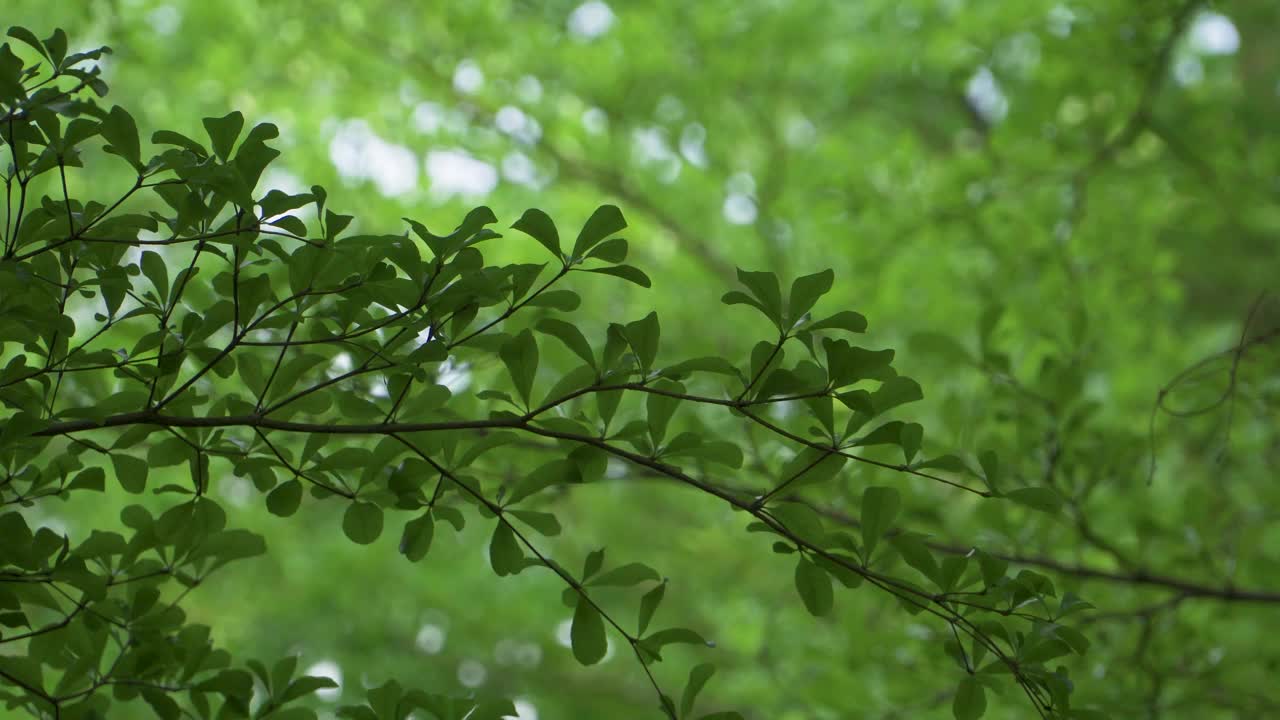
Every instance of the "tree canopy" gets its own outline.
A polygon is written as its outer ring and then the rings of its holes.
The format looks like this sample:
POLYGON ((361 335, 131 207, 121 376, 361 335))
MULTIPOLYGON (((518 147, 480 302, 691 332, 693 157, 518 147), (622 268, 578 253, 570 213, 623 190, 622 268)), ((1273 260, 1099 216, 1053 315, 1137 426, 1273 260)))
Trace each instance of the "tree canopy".
POLYGON ((17 0, 0 58, 0 155, 6 190, 0 294, 0 699, 30 717, 518 718, 652 716, 684 719, 872 717, 1251 718, 1275 713, 1277 649, 1264 638, 1280 600, 1274 469, 1280 400, 1275 193, 1279 9, 1198 2, 538 3, 114 2, 85 6, 17 0))

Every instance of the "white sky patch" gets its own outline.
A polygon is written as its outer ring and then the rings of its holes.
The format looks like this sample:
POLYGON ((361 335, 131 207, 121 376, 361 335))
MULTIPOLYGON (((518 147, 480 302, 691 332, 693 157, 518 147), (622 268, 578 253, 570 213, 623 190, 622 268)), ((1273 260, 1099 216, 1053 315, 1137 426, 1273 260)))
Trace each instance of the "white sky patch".
POLYGON ((558 624, 555 631, 556 642, 563 647, 571 648, 571 639, 572 619, 566 619, 558 624))
POLYGON ((433 134, 440 130, 445 122, 445 113, 443 107, 436 103, 424 101, 416 104, 412 114, 412 121, 415 129, 424 134, 433 134))
POLYGON ((1195 85, 1203 81, 1205 72, 1203 64, 1197 56, 1184 56, 1176 59, 1172 67, 1172 74, 1176 83, 1183 86, 1195 85))
POLYGON ((1001 42, 996 51, 997 64, 1003 69, 1021 75, 1030 74, 1040 62, 1041 51, 1039 38, 1032 32, 1022 32, 1014 35, 1001 42))
POLYGON ((707 158, 705 150, 705 142, 707 135, 706 128, 699 123, 691 123, 682 128, 679 144, 680 153, 689 163, 704 169, 707 165, 707 158))
POLYGON ((468 199, 480 198, 492 192, 498 181, 498 171, 494 166, 478 159, 459 149, 434 150, 427 153, 425 160, 425 167, 429 180, 429 188, 432 194, 440 198, 446 198, 458 195, 468 199))
POLYGON ((343 676, 342 670, 338 664, 330 660, 322 660, 308 667, 303 674, 310 676, 326 677, 337 683, 338 687, 334 688, 324 688, 317 691, 316 696, 323 700, 330 702, 336 701, 341 695, 343 676))
POLYGON ((180 28, 182 19, 181 11, 175 6, 167 4, 155 8, 148 13, 146 17, 148 23, 155 32, 161 35, 172 35, 180 28))
POLYGON ((568 18, 567 25, 569 32, 576 37, 587 40, 593 39, 606 33, 612 26, 616 18, 609 5, 599 0, 591 0, 580 5, 572 11, 568 18))
POLYGON ((788 117, 785 123, 783 133, 785 142, 792 147, 805 147, 810 145, 815 141, 817 134, 817 128, 808 118, 801 115, 788 117))
POLYGON ((476 63, 470 59, 463 59, 456 67, 452 82, 455 89, 465 94, 470 94, 476 92, 484 85, 484 74, 476 63))
POLYGON ((602 134, 608 130, 608 119, 606 113, 601 109, 597 107, 592 107, 584 111, 581 118, 582 125, 589 134, 598 135, 602 134))
POLYGON ((1069 8, 1063 5, 1056 5, 1048 12, 1047 22, 1048 28, 1050 33, 1058 37, 1067 37, 1071 33, 1073 26, 1077 19, 1076 14, 1069 8))
POLYGON ((417 187, 418 179, 417 159, 412 150, 405 146, 388 142, 376 134, 365 121, 358 119, 340 123, 329 145, 330 160, 344 179, 353 181, 372 180, 383 196, 399 196, 410 192, 417 187))
POLYGON ((542 84, 537 77, 530 75, 526 75, 519 78, 515 88, 517 97, 523 102, 531 104, 537 102, 542 98, 543 92, 542 84))
POLYGON ((475 688, 483 684, 487 678, 487 670, 484 665, 477 661, 468 659, 461 662, 458 667, 457 676, 460 683, 464 686, 470 688, 475 688))
POLYGON ((678 98, 670 95, 664 95, 659 101, 656 107, 655 114, 658 120, 665 123, 674 123, 680 120, 684 114, 684 106, 678 98))
POLYGON ((541 128, 537 121, 515 106, 508 105, 501 107, 495 115, 494 122, 498 130, 526 144, 533 144, 541 137, 541 128))
POLYGON ((748 195, 741 193, 730 193, 725 199, 723 207, 723 215, 729 223, 737 225, 748 225, 754 222, 758 216, 758 211, 755 201, 748 195))
POLYGON ((350 371, 353 367, 352 360, 348 353, 343 352, 336 355, 329 366, 327 375, 331 379, 350 371))
POLYGON ((535 187, 539 185, 536 174, 536 167, 530 158, 523 153, 516 151, 503 156, 501 167, 503 177, 512 182, 529 187, 535 187))
POLYGON ((446 631, 438 625, 427 623, 421 627, 415 637, 415 645, 418 650, 426 654, 437 654, 443 650, 447 637, 446 631))
POLYGON ((514 699, 513 704, 517 713, 514 720, 538 720, 538 714, 536 708, 532 703, 524 699, 514 699))
POLYGON ((736 172, 726 182, 726 189, 729 193, 749 195, 756 193, 756 183, 753 176, 747 172, 736 172))
POLYGON ((644 163, 658 162, 668 160, 674 156, 662 129, 655 127, 635 129, 632 134, 632 143, 633 149, 639 160, 644 163))
POLYGON ((238 508, 246 507, 256 494, 249 480, 229 474, 220 477, 217 486, 218 494, 229 503, 238 508))
POLYGON ((506 134, 513 135, 523 128, 528 118, 523 111, 516 107, 510 105, 506 105, 499 109, 495 116, 495 124, 498 129, 506 134))
POLYGON ((984 66, 978 69, 967 83, 965 93, 968 100, 982 117, 989 122, 996 122, 1004 118, 1009 108, 1008 100, 994 75, 989 68, 984 66))
POLYGON ((1198 14, 1189 31, 1188 38, 1189 46, 1194 52, 1204 55, 1231 55, 1238 51, 1240 44, 1240 37, 1237 27, 1227 16, 1214 12, 1209 11, 1198 14))
POLYGON ((471 380, 471 374, 467 364, 455 365, 453 358, 448 358, 438 369, 437 383, 447 388, 454 396, 463 392, 469 387, 471 380))

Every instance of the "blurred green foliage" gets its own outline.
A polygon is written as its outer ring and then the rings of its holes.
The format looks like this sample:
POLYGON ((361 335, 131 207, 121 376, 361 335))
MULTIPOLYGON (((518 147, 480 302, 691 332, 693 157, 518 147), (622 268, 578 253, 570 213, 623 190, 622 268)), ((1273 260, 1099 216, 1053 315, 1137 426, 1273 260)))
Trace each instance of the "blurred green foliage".
MULTIPOLYGON (((1280 607, 1277 463, 1278 352, 1278 228, 1280 9, 1267 3, 1150 2, 1143 0, 786 2, 340 2, 301 0, 192 2, 8 0, 3 20, 40 34, 65 27, 75 50, 105 44, 115 50, 102 64, 111 101, 130 108, 139 126, 205 137, 200 121, 238 108, 249 121, 278 124, 282 155, 257 188, 299 192, 321 183, 360 233, 400 233, 403 215, 442 229, 483 203, 507 223, 535 205, 559 221, 564 243, 599 204, 614 203, 626 214, 632 262, 653 280, 649 291, 624 282, 592 282, 571 321, 592 332, 658 311, 666 360, 718 355, 743 365, 752 342, 776 333, 764 318, 720 304, 739 267, 769 269, 785 279, 832 267, 837 281, 819 305, 827 313, 853 308, 870 319, 872 346, 899 348, 896 368, 922 382, 926 397, 907 415, 927 427, 924 455, 995 453, 1007 486, 1053 487, 1067 502, 1053 515, 880 469, 851 465, 811 500, 834 521, 862 517, 866 486, 895 486, 903 498, 896 525, 960 552, 976 546, 1052 578, 1059 596, 1075 592, 1096 607, 1078 620, 1092 645, 1083 659, 1067 658, 1077 707, 1097 707, 1119 718, 1256 718, 1280 712, 1273 681, 1280 652, 1266 637, 1280 607)), ((652 687, 617 642, 599 666, 582 669, 570 651, 562 582, 548 572, 493 578, 488 523, 471 522, 462 533, 438 532, 428 558, 412 565, 397 553, 398 530, 360 546, 343 536, 343 506, 307 500, 291 519, 273 516, 251 483, 226 471, 209 484, 234 525, 264 535, 269 554, 232 564, 182 603, 237 658, 301 655, 300 669, 338 677, 342 692, 310 702, 325 713, 391 678, 433 692, 514 697, 522 718, 657 716, 652 687)), ((884 593, 837 588, 833 613, 814 619, 796 595, 793 557, 776 554, 723 504, 660 479, 612 469, 605 481, 558 490, 544 501, 565 530, 539 544, 569 567, 603 545, 612 563, 641 559, 669 578, 661 622, 696 628, 716 649, 672 649, 654 673, 678 690, 692 666, 711 660, 719 669, 698 705, 755 718, 951 717, 963 669, 943 651, 948 624, 910 615, 884 593)), ((133 501, 114 488, 94 504, 39 505, 28 518, 82 541, 133 501)), ((748 461, 728 484, 762 492, 780 459, 759 427, 712 423, 704 430, 745 448, 748 461)), ((987 718, 1029 717, 1027 699, 1013 686, 987 697, 987 718)), ((490 263, 545 262, 535 242, 485 247, 490 263)), ((119 176, 88 166, 80 191, 101 201, 118 194, 119 176)), ((502 371, 496 362, 451 378, 479 389, 502 371)), ((186 468, 155 468, 150 483, 182 482, 186 468)))

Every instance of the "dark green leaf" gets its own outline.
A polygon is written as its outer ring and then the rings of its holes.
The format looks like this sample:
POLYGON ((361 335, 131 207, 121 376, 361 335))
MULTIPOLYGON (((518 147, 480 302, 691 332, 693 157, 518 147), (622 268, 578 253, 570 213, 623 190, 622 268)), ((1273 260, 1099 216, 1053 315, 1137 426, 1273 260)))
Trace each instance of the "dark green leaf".
POLYGON ((342 526, 345 534, 354 543, 363 545, 372 543, 379 537, 382 531, 384 518, 382 508, 372 503, 361 501, 355 501, 350 503, 344 513, 342 526))
POLYGON ((504 576, 517 573, 523 568, 524 554, 515 533, 505 522, 499 522, 496 526, 490 541, 489 553, 491 566, 495 573, 500 576, 504 576))
POLYGON ((598 575, 586 583, 589 586, 631 586, 650 580, 656 581, 661 579, 660 575, 652 568, 641 563, 629 563, 598 575))
POLYGON ((866 557, 870 558, 879 540, 890 528, 897 515, 900 504, 900 493, 894 488, 872 486, 865 489, 862 496, 861 516, 862 534, 866 557))
POLYGON ((621 263, 626 259, 628 252, 628 244, 626 240, 622 238, 615 238, 604 242, 594 247, 591 251, 586 254, 586 257, 600 260, 612 263, 621 263))
POLYGON ((203 118, 203 124, 211 140, 211 146, 216 155, 225 162, 230 158, 232 148, 244 125, 244 116, 238 111, 234 111, 220 118, 203 118))
POLYGON ((426 556, 430 548, 434 533, 434 520, 430 512, 425 512, 423 515, 406 523, 402 536, 399 548, 400 553, 412 562, 418 562, 426 556))
POLYGON ((738 280, 747 287, 754 299, 758 302, 758 307, 780 328, 782 321, 782 298, 777 276, 771 272, 753 272, 737 269, 738 280))
POLYGON ((864 333, 868 325, 865 317, 859 313, 852 311, 841 311, 829 317, 806 326, 807 331, 813 331, 837 329, 855 333, 864 333))
POLYGON ((1063 503, 1062 497, 1055 491, 1047 487, 1024 487, 1005 492, 1002 497, 1045 513, 1056 514, 1060 509, 1063 503))
POLYGON ((680 717, 688 717, 694 707, 697 697, 705 685, 714 674, 716 670, 714 666, 708 663, 704 663, 692 667, 681 698, 680 711, 680 717))
POLYGON ((141 459, 119 453, 112 453, 111 458, 116 478, 127 492, 135 494, 141 493, 145 488, 148 471, 147 464, 141 459))
POLYGON ((618 277, 645 288, 651 287, 651 280, 644 272, 633 266, 629 265, 617 265, 606 267, 585 269, 582 271, 608 275, 618 277))
POLYGON ((554 336, 562 342, 576 355, 593 368, 597 367, 595 361, 591 347, 576 325, 554 318, 544 318, 538 322, 536 328, 541 332, 554 336))
POLYGON ((653 616, 661 602, 664 596, 666 587, 666 582, 664 581, 642 596, 639 610, 638 627, 637 634, 643 636, 653 616))
POLYGON ((603 205, 595 210, 582 229, 575 243, 573 254, 574 258, 581 258, 594 246, 625 228, 626 222, 619 208, 613 205, 603 205))
POLYGON ((288 517, 294 514, 300 506, 303 493, 302 483, 297 478, 277 485, 266 497, 266 505, 269 512, 280 517, 288 517))
POLYGON ((985 692, 982 686, 972 675, 962 678, 952 704, 952 709, 955 720, 977 720, 984 715, 986 708, 985 692))
POLYGON ((832 270, 828 269, 817 273, 796 278, 793 282, 790 291, 788 303, 788 319, 791 324, 798 322, 813 306, 819 298, 830 290, 834 281, 834 274, 832 270))
POLYGON ((595 664, 605 657, 608 647, 603 619, 598 610, 584 598, 579 598, 572 622, 570 636, 573 654, 580 663, 587 666, 595 664))
POLYGON ((526 329, 510 339, 500 350, 499 354, 510 374, 517 391, 524 402, 529 403, 532 386, 538 365, 538 349, 532 332, 526 329))
POLYGON ((528 209, 512 227, 532 237, 551 252, 558 259, 563 258, 558 233, 552 219, 542 211, 537 209, 528 209))
POLYGON ((109 143, 107 150, 129 161, 137 170, 142 168, 140 143, 136 124, 130 114, 119 106, 114 106, 101 121, 101 135, 109 143))
POLYGON ((806 609, 814 616, 823 616, 831 611, 833 604, 833 590, 830 576, 821 568, 805 557, 801 557, 796 566, 794 576, 794 583, 806 609))

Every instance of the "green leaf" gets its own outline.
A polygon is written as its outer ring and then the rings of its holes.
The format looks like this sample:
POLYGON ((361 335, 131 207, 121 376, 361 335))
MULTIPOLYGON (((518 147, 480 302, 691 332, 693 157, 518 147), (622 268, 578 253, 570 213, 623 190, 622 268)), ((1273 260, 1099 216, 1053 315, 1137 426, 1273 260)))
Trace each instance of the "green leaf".
POLYGON ((656 357, 660 335, 660 328, 657 314, 652 312, 643 318, 624 325, 623 333, 628 343, 638 359, 640 365, 646 372, 653 367, 653 363, 656 357))
POLYGON ((105 491, 105 471, 100 467, 90 467, 78 473, 67 485, 67 490, 88 490, 101 492, 105 491))
POLYGON ((545 212, 537 209, 530 209, 525 211, 521 217, 512 227, 533 238, 547 249, 558 259, 563 259, 558 232, 553 221, 545 212))
POLYGON ((988 450, 983 452, 979 455, 979 462, 984 474, 984 479, 988 487, 992 490, 996 490, 999 480, 999 465, 997 455, 993 452, 988 450))
POLYGON ((900 507, 900 493, 894 488, 873 486, 865 489, 862 496, 861 515, 863 542, 867 559, 871 557, 878 542, 891 527, 900 507))
POLYGON ((412 562, 418 562, 427 555, 431 545, 434 533, 434 520, 429 510, 421 516, 406 523, 399 547, 399 552, 412 562))
POLYGON ((225 162, 230 158, 232 148, 244 125, 244 116, 238 111, 234 111, 220 118, 207 117, 203 119, 203 125, 211 140, 211 146, 215 154, 225 162))
POLYGON ((608 647, 603 618, 595 607, 584 598, 580 597, 573 616, 570 635, 572 651, 576 659, 585 667, 598 663, 605 655, 608 647))
POLYGON ((355 501, 350 503, 344 513, 342 526, 345 534, 354 543, 364 545, 374 542, 381 535, 384 520, 382 508, 372 503, 361 501, 355 501))
POLYGON ((577 326, 568 322, 554 318, 544 318, 537 323, 536 329, 557 338, 572 352, 593 368, 597 368, 591 347, 577 326))
POLYGON ((911 466, 913 470, 942 470, 958 474, 969 474, 972 472, 968 466, 962 459, 955 455, 951 454, 946 454, 911 466))
POLYGON ((904 461, 909 464, 914 459, 920 448, 923 436, 923 427, 917 423, 905 423, 899 431, 899 440, 904 456, 904 461))
POLYGON ((740 377, 740 373, 734 364, 722 357, 713 356, 690 359, 667 367, 662 370, 662 375, 678 380, 691 373, 698 372, 707 372, 725 375, 733 377, 740 377))
POLYGON ((100 125, 102 137, 108 142, 107 151, 125 159, 138 170, 142 170, 140 143, 136 124, 132 116, 120 106, 115 106, 102 119, 100 125))
POLYGON ((1004 578, 1007 572, 1009 563, 1005 560, 991 555, 978 549, 976 553, 978 557, 980 569, 984 584, 988 587, 994 586, 1000 579, 1004 578))
POLYGON ((561 526, 555 515, 551 513, 519 510, 511 510, 508 514, 517 518, 541 534, 549 537, 558 535, 561 531, 561 526))
POLYGON ((923 393, 918 383, 908 377, 898 376, 885 381, 877 391, 872 394, 872 402, 878 413, 883 413, 897 406, 923 399, 923 393))
POLYGON ((48 55, 44 46, 32 32, 27 28, 19 26, 13 26, 8 29, 7 36, 16 39, 31 47, 43 57, 48 58, 48 55))
POLYGON ((525 328, 501 347, 499 354, 511 376, 516 389, 524 403, 528 406, 532 386, 538 365, 538 349, 532 332, 525 328))
POLYGON ((508 494, 505 499, 505 506, 514 505, 529 496, 552 485, 583 482, 583 478, 579 467, 574 463, 566 459, 559 459, 547 462, 521 478, 508 494))
POLYGON ((628 244, 626 240, 622 238, 615 238, 604 242, 594 247, 590 252, 586 253, 586 257, 612 263, 621 263, 626 259, 628 252, 628 244))
POLYGON ((841 311, 829 317, 811 324, 806 327, 809 332, 824 330, 838 329, 853 333, 864 333, 867 328, 867 322, 865 317, 859 313, 852 311, 841 311))
POLYGON ((266 496, 266 505, 269 512, 276 516, 285 517, 292 516, 299 508, 303 494, 303 485, 298 479, 292 479, 277 486, 266 496))
POLYGON ((830 576, 821 568, 805 557, 801 557, 795 569, 794 583, 806 609, 814 616, 823 616, 830 612, 833 606, 833 590, 830 576))
POLYGON ((1051 514, 1057 514, 1063 503, 1062 497, 1055 491, 1047 487, 1026 487, 1016 489, 1003 493, 1002 497, 1034 509, 1051 514))
POLYGON ((697 697, 717 669, 709 663, 703 663, 692 668, 681 697, 680 712, 680 717, 688 717, 694 707, 697 697))
POLYGON ((743 270, 739 268, 736 273, 740 282, 747 287, 754 299, 758 302, 758 306, 778 327, 782 327, 782 301, 780 289, 776 274, 769 272, 752 272, 743 270))
MULTIPOLYGON (((679 398, 655 392, 646 394, 646 418, 651 441, 657 447, 664 439, 671 418, 681 402, 679 398)), ((683 393, 684 387, 675 382, 663 379, 654 384, 654 389, 677 393, 683 393)))
POLYGON ((605 549, 601 548, 589 553, 585 559, 581 581, 585 582, 599 571, 603 564, 605 549))
POLYGON ((795 324, 809 311, 820 297, 830 291, 834 281, 834 273, 830 268, 817 273, 796 278, 793 282, 790 291, 788 303, 788 319, 790 324, 795 324))
POLYGON ((119 453, 112 453, 111 459, 116 477, 125 491, 134 494, 138 494, 144 491, 148 472, 147 464, 141 459, 119 453))
POLYGON ((143 274, 150 280, 156 291, 157 295, 162 303, 167 302, 169 290, 169 281, 166 267, 163 258, 157 253, 153 251, 145 251, 141 253, 140 263, 143 274))
POLYGON ((961 680, 953 700, 952 709, 955 720, 977 720, 982 717, 986 709, 985 693, 983 687, 971 674, 961 680))
POLYGON ((609 267, 582 269, 583 272, 602 274, 618 277, 645 288, 651 288, 651 280, 644 272, 633 266, 629 265, 616 265, 609 267))
POLYGON ((924 537, 917 533, 906 532, 896 535, 890 539, 891 544, 896 548, 906 563, 937 583, 940 576, 936 559, 924 542, 924 537))
POLYGON ((627 225, 619 208, 613 205, 602 205, 595 210, 582 229, 575 243, 573 254, 574 258, 581 258, 593 247, 610 236, 624 229, 627 225))
POLYGON ((690 644, 714 647, 714 643, 709 642, 701 635, 692 629, 684 628, 672 628, 659 631, 645 638, 643 642, 650 647, 659 650, 667 644, 690 644))
POLYGON ((585 584, 589 586, 632 586, 645 581, 656 581, 661 580, 661 576, 652 568, 642 563, 628 563, 596 576, 585 584))
POLYGON ((497 575, 504 576, 518 573, 524 566, 524 554, 515 534, 507 523, 499 522, 495 528, 490 543, 489 552, 491 567, 497 575))
POLYGON ((526 307, 547 307, 566 312, 574 311, 581 305, 581 298, 576 292, 569 290, 553 290, 538 294, 526 301, 526 307))
POLYGON ((637 635, 643 635, 645 632, 654 614, 661 603, 665 593, 666 587, 666 582, 664 581, 642 596, 639 610, 637 635))

